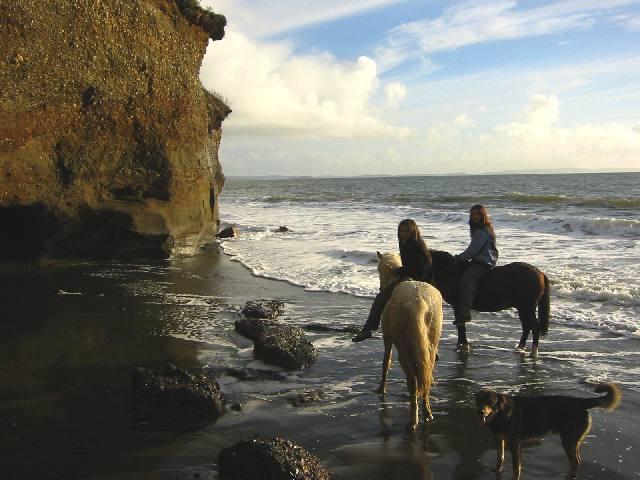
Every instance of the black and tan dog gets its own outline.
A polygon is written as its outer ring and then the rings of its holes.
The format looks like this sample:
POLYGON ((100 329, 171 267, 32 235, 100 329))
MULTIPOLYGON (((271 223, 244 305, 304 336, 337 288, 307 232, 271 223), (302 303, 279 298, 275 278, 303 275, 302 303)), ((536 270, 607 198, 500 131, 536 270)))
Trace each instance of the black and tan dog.
POLYGON ((505 440, 508 445, 512 456, 514 479, 520 479, 521 465, 520 445, 523 440, 541 437, 548 432, 559 433, 562 443, 571 464, 571 473, 575 475, 577 466, 581 461, 579 450, 582 441, 591 428, 591 418, 587 409, 598 407, 613 410, 618 406, 621 396, 619 389, 615 384, 603 383, 594 388, 596 393, 607 393, 604 397, 586 399, 563 396, 539 396, 535 397, 511 396, 484 389, 476 393, 476 404, 483 423, 495 435, 497 452, 496 472, 501 471, 504 461, 505 440))

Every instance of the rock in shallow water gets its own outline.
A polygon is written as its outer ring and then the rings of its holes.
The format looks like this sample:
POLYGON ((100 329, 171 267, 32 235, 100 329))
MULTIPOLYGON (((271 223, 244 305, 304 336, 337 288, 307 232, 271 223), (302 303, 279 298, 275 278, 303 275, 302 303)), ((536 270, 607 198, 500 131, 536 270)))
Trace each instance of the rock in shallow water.
POLYGON ((224 480, 325 480, 331 478, 330 471, 321 464, 318 458, 299 445, 277 437, 271 438, 255 438, 243 440, 232 446, 221 451, 219 458, 219 465, 220 477, 224 480))
POLYGON ((239 235, 239 230, 235 227, 229 227, 222 230, 216 234, 216 238, 224 239, 227 238, 237 238, 239 235))
POLYGON ((258 337, 260 335, 264 333, 269 329, 281 325, 279 322, 265 319, 245 318, 240 318, 235 323, 235 328, 238 333, 251 340, 255 341, 258 337))
POLYGON ((260 300, 258 301, 250 301, 246 302, 242 309, 243 314, 248 317, 255 318, 274 319, 283 313, 284 313, 284 304, 282 301, 274 300, 260 300))
POLYGON ((224 413, 225 399, 217 382, 201 375, 193 375, 168 363, 160 369, 156 371, 139 367, 133 373, 132 384, 135 408, 137 417, 142 420, 159 420, 163 423, 180 423, 184 421, 215 420, 224 413))
POLYGON ((254 354, 256 358, 260 359, 266 363, 279 366, 289 370, 299 369, 309 367, 315 360, 317 356, 317 351, 311 342, 305 336, 303 332, 299 327, 284 324, 269 328, 255 339, 254 344, 254 354))

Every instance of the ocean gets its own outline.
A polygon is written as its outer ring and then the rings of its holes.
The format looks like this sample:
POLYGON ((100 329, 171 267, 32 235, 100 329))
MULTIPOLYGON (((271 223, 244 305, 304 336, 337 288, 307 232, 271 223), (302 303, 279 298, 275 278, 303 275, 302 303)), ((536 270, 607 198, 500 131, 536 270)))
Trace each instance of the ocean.
MULTIPOLYGON (((479 202, 488 208, 498 239, 501 264, 516 261, 528 262, 543 270, 552 282, 552 325, 568 325, 599 330, 630 338, 640 338, 640 173, 601 174, 453 176, 257 179, 232 178, 227 180, 221 204, 222 221, 240 227, 241 237, 221 243, 224 252, 259 276, 287 281, 311 291, 339 292, 372 298, 378 290, 375 251, 397 251, 396 226, 403 218, 415 219, 429 247, 456 253, 461 252, 469 242, 467 219, 470 206, 479 202), (283 234, 274 231, 282 224, 291 231, 283 234)), ((513 317, 512 310, 502 314, 513 317)))

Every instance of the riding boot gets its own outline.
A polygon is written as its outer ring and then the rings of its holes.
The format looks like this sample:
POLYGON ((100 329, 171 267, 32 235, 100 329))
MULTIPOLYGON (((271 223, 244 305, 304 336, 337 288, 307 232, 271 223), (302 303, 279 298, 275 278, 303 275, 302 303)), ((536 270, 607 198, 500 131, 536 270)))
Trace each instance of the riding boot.
POLYGON ((488 266, 477 263, 472 263, 467 269, 463 275, 460 284, 460 296, 458 306, 454 310, 455 320, 453 325, 463 325, 471 320, 471 310, 480 278, 489 270, 488 266))
POLYGON ((371 331, 378 329, 381 321, 382 314, 387 303, 391 297, 394 290, 401 280, 396 280, 380 291, 376 296, 371 307, 367 320, 361 331, 356 336, 352 338, 352 342, 358 342, 371 337, 371 331))

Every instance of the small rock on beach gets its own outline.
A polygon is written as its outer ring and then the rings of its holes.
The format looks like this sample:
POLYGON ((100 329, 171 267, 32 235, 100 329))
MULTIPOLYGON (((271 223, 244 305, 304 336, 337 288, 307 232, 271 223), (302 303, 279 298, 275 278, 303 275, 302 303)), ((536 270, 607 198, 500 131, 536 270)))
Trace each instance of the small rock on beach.
POLYGON ((220 478, 224 480, 326 480, 331 478, 330 471, 320 463, 319 459, 301 446, 277 437, 271 438, 256 437, 251 439, 242 440, 233 446, 223 449, 219 457, 219 466, 220 478))

